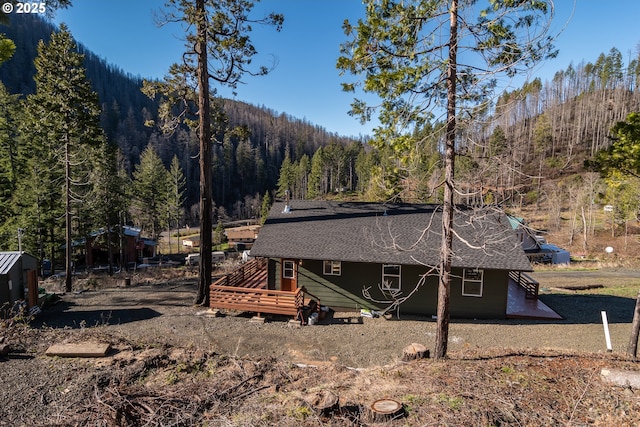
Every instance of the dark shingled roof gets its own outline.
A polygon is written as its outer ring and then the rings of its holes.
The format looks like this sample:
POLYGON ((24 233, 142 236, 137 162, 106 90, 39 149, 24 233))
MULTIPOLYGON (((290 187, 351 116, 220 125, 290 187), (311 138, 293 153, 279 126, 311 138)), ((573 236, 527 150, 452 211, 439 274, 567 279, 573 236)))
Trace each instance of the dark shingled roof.
MULTIPOLYGON (((438 205, 403 204, 399 205, 360 202, 308 201, 293 200, 290 204, 290 212, 284 212, 285 203, 275 203, 251 251, 252 256, 376 263, 438 265, 440 249, 442 208, 438 205)), ((533 271, 525 255, 505 214, 494 209, 471 209, 457 208, 454 218, 454 252, 452 263, 454 267, 525 271, 533 271)))

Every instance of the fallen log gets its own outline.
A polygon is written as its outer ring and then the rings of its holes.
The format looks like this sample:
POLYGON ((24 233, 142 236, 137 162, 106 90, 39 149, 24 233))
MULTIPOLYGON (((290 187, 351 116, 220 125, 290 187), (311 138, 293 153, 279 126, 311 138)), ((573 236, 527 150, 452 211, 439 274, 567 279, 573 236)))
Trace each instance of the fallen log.
POLYGON ((617 369, 609 369, 603 368, 601 371, 601 377, 604 382, 614 385, 622 387, 627 387, 635 389, 640 389, 640 372, 636 371, 623 370, 617 369))

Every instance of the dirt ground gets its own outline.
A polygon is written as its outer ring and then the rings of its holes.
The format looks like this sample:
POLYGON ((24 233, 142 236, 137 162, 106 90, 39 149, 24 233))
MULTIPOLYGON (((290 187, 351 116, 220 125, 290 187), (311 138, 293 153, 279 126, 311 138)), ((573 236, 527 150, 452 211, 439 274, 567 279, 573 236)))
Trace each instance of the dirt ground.
MULTIPOLYGON (((399 320, 361 318, 354 313, 337 313, 331 323, 299 327, 280 317, 254 324, 245 313, 213 318, 204 308, 192 306, 196 282, 190 278, 137 279, 131 287, 86 287, 61 296, 60 300, 28 324, 19 322, 0 328, 0 340, 10 345, 11 353, 0 361, 0 425, 101 425, 110 426, 173 425, 249 426, 272 425, 370 425, 381 420, 368 417, 367 406, 383 396, 403 403, 403 417, 380 425, 637 425, 640 421, 640 398, 637 390, 610 386, 599 380, 601 368, 620 368, 640 371, 636 363, 625 356, 635 301, 631 298, 547 291, 540 297, 566 319, 559 321, 451 321, 448 360, 440 363, 430 360, 401 363, 402 348, 415 341, 433 349, 436 324, 430 319, 406 318, 399 320), (48 357, 43 354, 53 343, 106 342, 113 347, 107 358, 94 359, 48 357), (313 402, 327 390, 339 397, 339 407, 328 413, 319 413, 313 402), (607 353, 599 311, 608 310, 613 353, 607 353)), ((570 277, 541 273, 537 277, 549 290, 570 282, 570 277)), ((630 270, 620 278, 638 284, 636 271, 630 270)), ((581 282, 602 280, 595 276, 581 275, 581 282)))

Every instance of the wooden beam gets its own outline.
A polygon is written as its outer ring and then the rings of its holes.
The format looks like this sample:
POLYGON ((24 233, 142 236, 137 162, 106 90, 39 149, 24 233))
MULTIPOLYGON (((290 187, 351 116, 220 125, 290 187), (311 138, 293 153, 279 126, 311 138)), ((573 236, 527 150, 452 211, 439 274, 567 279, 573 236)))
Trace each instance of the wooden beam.
POLYGON ((54 344, 47 349, 45 354, 48 356, 69 357, 82 357, 86 358, 93 357, 105 357, 111 348, 110 344, 85 342, 83 343, 54 344))

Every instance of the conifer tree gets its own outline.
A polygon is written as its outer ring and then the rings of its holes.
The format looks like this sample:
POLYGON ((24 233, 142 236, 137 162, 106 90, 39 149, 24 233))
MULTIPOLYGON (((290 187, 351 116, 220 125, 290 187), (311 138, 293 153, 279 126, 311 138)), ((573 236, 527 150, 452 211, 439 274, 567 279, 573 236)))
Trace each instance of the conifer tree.
POLYGON ((148 232, 153 239, 158 239, 162 230, 167 224, 167 196, 170 188, 169 173, 163 164, 160 158, 152 146, 148 145, 142 153, 140 158, 140 162, 136 167, 133 173, 133 180, 132 211, 135 219, 142 229, 148 232))
POLYGON ((295 174, 295 168, 290 159, 289 151, 287 150, 285 153, 285 157, 280 167, 278 183, 277 195, 284 198, 287 191, 291 192, 294 184, 295 174))
POLYGON ((307 197, 312 199, 321 195, 322 194, 322 190, 321 186, 322 182, 324 165, 324 152, 322 147, 319 147, 315 152, 311 160, 311 164, 310 173, 308 178, 307 189, 307 197))
POLYGON ((271 197, 269 192, 267 191, 264 196, 262 202, 260 213, 261 217, 261 224, 264 224, 268 216, 271 205, 271 197))
POLYGON ((611 128, 611 132, 613 143, 606 149, 599 151, 593 159, 586 164, 598 170, 605 176, 615 172, 634 177, 640 177, 640 156, 637 155, 640 151, 640 112, 632 112, 627 116, 625 121, 618 122, 611 128))
POLYGON ((221 219, 219 219, 216 227, 214 231, 214 238, 213 240, 215 245, 219 245, 225 242, 225 228, 221 219))
POLYGON ((186 50, 183 63, 172 65, 164 82, 145 82, 143 90, 150 98, 162 97, 160 112, 161 125, 165 131, 174 132, 183 121, 197 129, 199 141, 200 195, 200 254, 198 291, 195 303, 207 306, 209 302, 208 288, 211 282, 212 220, 213 201, 212 182, 212 147, 215 142, 221 141, 226 129, 225 115, 220 103, 211 104, 216 89, 211 89, 209 82, 235 89, 245 75, 266 75, 270 70, 266 67, 253 68, 252 60, 257 52, 250 38, 253 23, 274 26, 279 32, 284 19, 282 15, 272 13, 256 20, 250 17, 255 1, 243 0, 166 0, 163 22, 181 22, 186 30, 186 50), (179 106, 177 115, 175 106, 179 106))
POLYGON ((356 81, 343 84, 345 91, 355 91, 356 87, 378 96, 374 104, 357 98, 352 104, 352 113, 365 122, 378 110, 381 126, 375 129, 374 143, 380 146, 389 145, 399 157, 411 156, 416 141, 412 136, 413 130, 422 128, 440 114, 445 125, 444 156, 445 171, 443 183, 442 238, 440 253, 436 343, 435 358, 445 358, 447 349, 453 236, 455 154, 463 117, 472 119, 485 105, 495 87, 496 76, 503 75, 510 77, 531 67, 543 59, 555 55, 548 23, 553 14, 553 0, 518 1, 490 0, 486 8, 480 8, 477 1, 448 0, 444 1, 418 0, 365 0, 366 16, 354 26, 346 20, 343 28, 350 39, 342 45, 337 68, 358 77, 356 81))
POLYGON ((11 197, 15 190, 17 181, 18 167, 18 153, 17 130, 19 120, 19 111, 18 96, 9 94, 4 86, 0 82, 0 224, 4 224, 13 214, 11 207, 11 197))
MULTIPOLYGON (((174 156, 171 163, 169 171, 169 188, 167 208, 168 208, 168 225, 170 230, 173 225, 175 225, 178 231, 178 251, 179 249, 179 237, 180 221, 183 215, 183 209, 185 198, 186 179, 185 178, 177 156, 174 156)), ((169 248, 172 242, 169 239, 169 248)))
MULTIPOLYGON (((92 160, 92 169, 90 174, 91 190, 86 204, 88 213, 91 218, 91 229, 104 228, 104 233, 97 238, 104 238, 103 245, 107 248, 108 254, 109 274, 113 274, 114 258, 114 249, 119 247, 122 227, 130 199, 127 193, 129 179, 122 169, 118 167, 118 151, 116 146, 106 143, 98 147, 92 160), (119 225, 120 232, 116 232, 116 225, 119 225)), ((124 260, 120 259, 120 267, 124 267, 124 260)))
MULTIPOLYGON (((38 56, 35 61, 36 73, 34 77, 36 84, 36 92, 27 97, 23 131, 31 146, 32 152, 31 177, 35 180, 43 180, 44 192, 37 198, 49 199, 50 206, 43 209, 57 209, 59 199, 63 199, 64 224, 66 249, 65 258, 66 271, 65 290, 72 291, 72 231, 73 203, 79 202, 84 192, 83 188, 87 182, 87 171, 89 148, 103 143, 104 137, 99 124, 99 107, 97 95, 86 78, 86 73, 83 64, 84 56, 78 53, 76 45, 65 24, 61 24, 59 32, 52 34, 49 43, 40 42, 38 46, 38 56), (62 195, 55 187, 60 187, 58 180, 61 176, 63 184, 62 195)), ((41 212, 47 214, 52 212, 41 212)))

